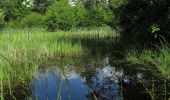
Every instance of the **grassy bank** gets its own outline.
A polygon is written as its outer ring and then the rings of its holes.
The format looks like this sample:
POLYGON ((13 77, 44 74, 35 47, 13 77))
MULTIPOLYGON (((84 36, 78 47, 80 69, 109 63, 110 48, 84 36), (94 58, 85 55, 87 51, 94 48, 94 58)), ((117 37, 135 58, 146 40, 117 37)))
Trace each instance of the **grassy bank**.
POLYGON ((144 50, 141 52, 138 51, 140 50, 135 49, 128 51, 127 52, 126 58, 127 60, 133 62, 131 63, 136 63, 141 64, 147 67, 146 68, 146 69, 151 71, 151 73, 154 73, 157 77, 161 78, 165 78, 166 80, 170 80, 170 50, 169 46, 165 45, 164 45, 160 47, 159 47, 157 51, 153 50, 144 50), (154 66, 154 70, 153 68, 154 66))
MULTIPOLYGON (((128 51, 127 50, 126 60, 130 61, 132 64, 136 64, 137 66, 135 67, 139 67, 139 65, 142 65, 140 69, 146 72, 146 71, 150 73, 151 75, 152 76, 148 76, 151 80, 150 79, 151 83, 149 83, 153 86, 149 87, 146 85, 146 89, 152 98, 154 100, 159 98, 157 97, 162 97, 162 100, 166 100, 169 99, 170 95, 169 87, 170 79, 170 47, 167 45, 163 45, 157 48, 159 49, 156 50, 144 50, 141 52, 138 51, 140 50, 135 49, 128 51), (156 94, 157 93, 159 94, 156 94)), ((145 82, 142 82, 142 84, 146 84, 145 82)))
MULTIPOLYGON (((85 43, 84 42, 82 46, 82 38, 86 38, 86 40, 97 39, 102 39, 106 37, 114 37, 115 35, 111 29, 107 27, 101 27, 103 28, 85 29, 73 29, 69 31, 64 31, 48 32, 41 28, 11 29, 4 29, 0 34, 0 47, 1 45, 0 52, 0 76, 1 83, 0 81, 1 89, 1 100, 2 98, 4 93, 9 92, 11 92, 7 94, 10 94, 13 98, 13 94, 15 94, 15 90, 18 86, 23 85, 24 85, 26 89, 27 82, 28 83, 32 77, 38 66, 45 62, 47 60, 53 58, 58 59, 62 57, 68 57, 86 55, 90 53, 89 48, 88 50, 86 46, 83 46, 87 44, 85 43), (8 91, 6 90, 9 89, 8 91)), ((93 44, 90 45, 93 46, 93 44)), ((90 40, 88 43, 89 44, 90 40)))

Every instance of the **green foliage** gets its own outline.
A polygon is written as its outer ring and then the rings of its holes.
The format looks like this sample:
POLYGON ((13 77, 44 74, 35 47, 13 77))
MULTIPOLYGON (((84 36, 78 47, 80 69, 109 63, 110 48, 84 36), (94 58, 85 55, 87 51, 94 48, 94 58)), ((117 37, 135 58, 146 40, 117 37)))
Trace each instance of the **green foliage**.
MULTIPOLYGON (((127 4, 128 0, 108 0, 108 3, 109 8, 113 10, 114 10, 123 6, 127 4)), ((107 1, 107 0, 104 0, 106 1, 107 1)))
POLYGON ((87 16, 86 22, 88 26, 101 26, 108 23, 112 22, 112 21, 114 17, 112 12, 107 5, 106 0, 101 1, 95 0, 88 0, 84 3, 86 10, 87 8, 88 14, 88 18, 87 16))
POLYGON ((52 3, 52 0, 34 0, 34 11, 38 12, 39 13, 43 13, 47 10, 48 6, 52 3))
POLYGON ((31 10, 33 9, 27 7, 23 5, 21 5, 17 8, 19 12, 17 19, 18 18, 19 19, 26 16, 32 12, 31 10))
POLYGON ((0 10, 0 29, 3 28, 4 24, 5 24, 4 17, 4 12, 1 8, 0 10))
POLYGON ((85 25, 86 23, 86 19, 88 15, 88 13, 86 9, 82 7, 78 6, 76 6, 71 8, 73 8, 73 11, 75 15, 74 19, 75 17, 74 22, 74 26, 83 27, 87 25, 85 25))
POLYGON ((32 27, 37 26, 35 27, 39 26, 42 26, 43 24, 43 16, 40 14, 33 12, 29 14, 21 19, 22 20, 18 23, 20 27, 32 27))
POLYGON ((4 16, 5 14, 4 18, 6 22, 13 21, 27 15, 27 14, 31 12, 31 8, 27 7, 21 3, 23 3, 23 0, 0 0, 0 9, 3 9, 4 11, 4 16))
MULTIPOLYGON (((119 0, 125 2, 120 4, 118 7, 114 7, 114 5, 110 5, 112 6, 110 7, 116 16, 118 20, 118 21, 117 25, 123 29, 121 35, 123 39, 128 39, 140 41, 142 40, 146 42, 151 43, 151 41, 155 40, 155 35, 152 34, 152 31, 150 31, 150 26, 151 28, 153 24, 155 24, 159 26, 159 31, 158 31, 155 33, 166 37, 167 37, 170 31, 169 24, 170 20, 168 16, 169 16, 170 12, 169 14, 170 1, 168 0, 128 0, 124 1, 124 0, 119 0)), ((111 0, 109 0, 114 2, 115 0, 111 0)), ((120 1, 118 0, 116 0, 116 1, 120 1)), ((158 40, 160 39, 158 38, 157 38, 158 40)))
POLYGON ((46 13, 46 24, 48 28, 48 30, 53 31, 57 29, 66 30, 68 30, 80 24, 81 24, 81 23, 84 18, 84 16, 86 13, 84 9, 80 7, 73 7, 68 4, 68 2, 64 1, 56 1, 51 5, 50 5, 46 13))
POLYGON ((151 27, 151 33, 155 35, 155 40, 158 36, 157 32, 161 31, 160 30, 157 24, 153 24, 151 27))
POLYGON ((4 10, 5 12, 5 20, 16 19, 19 14, 19 11, 17 9, 18 1, 16 0, 1 0, 0 3, 0 8, 4 10))
POLYGON ((151 26, 151 33, 154 33, 160 31, 160 28, 159 30, 158 25, 154 24, 151 26))
POLYGON ((166 45, 164 45, 159 48, 159 52, 154 51, 150 50, 144 50, 143 52, 139 53, 138 50, 131 50, 127 52, 126 58, 127 60, 133 62, 131 63, 136 63, 141 64, 147 67, 145 68, 148 70, 159 78, 163 78, 167 80, 170 80, 170 48, 166 45), (153 71, 153 65, 155 66, 153 71))
POLYGON ((13 22, 14 23, 20 20, 19 24, 23 26, 28 26, 28 27, 32 26, 31 23, 35 23, 34 21, 39 20, 38 17, 40 17, 39 14, 40 12, 44 17, 45 15, 45 24, 48 28, 48 30, 53 31, 57 29, 65 30, 69 30, 73 27, 77 27, 96 26, 100 26, 113 22, 114 18, 112 10, 111 11, 108 5, 107 6, 106 0, 93 0, 95 1, 88 0, 84 1, 80 1, 74 6, 69 5, 69 4, 68 0, 36 0, 32 1, 18 0, 2 0, 4 1, 0 1, 0 8, 4 10, 5 12, 5 21, 8 22, 11 27, 13 22), (32 6, 28 6, 27 3, 29 4, 30 1, 32 6), (33 13, 37 11, 37 14, 33 13), (31 20, 31 16, 32 18, 34 20, 31 20))

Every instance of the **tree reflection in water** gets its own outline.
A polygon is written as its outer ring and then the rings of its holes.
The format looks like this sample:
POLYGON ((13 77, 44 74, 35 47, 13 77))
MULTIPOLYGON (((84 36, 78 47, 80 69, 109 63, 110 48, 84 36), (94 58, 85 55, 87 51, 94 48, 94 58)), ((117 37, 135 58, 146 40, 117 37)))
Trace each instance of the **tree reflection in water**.
POLYGON ((119 85, 119 81, 123 74, 123 71, 122 70, 119 72, 114 69, 116 68, 114 68, 109 65, 108 65, 102 69, 96 71, 95 76, 94 74, 88 82, 87 82, 90 87, 94 93, 98 98, 100 100, 104 100, 102 99, 109 100, 120 100, 121 97, 120 97, 119 93, 120 89, 119 85))
MULTIPOLYGON (((98 100, 119 100, 123 99, 123 95, 122 86, 124 84, 129 84, 131 85, 135 84, 132 77, 125 75, 123 69, 118 69, 113 67, 109 64, 109 60, 108 58, 103 61, 100 61, 105 64, 103 64, 99 67, 90 66, 86 67, 72 67, 68 66, 60 67, 55 67, 47 69, 48 70, 38 72, 33 82, 32 83, 32 89, 33 99, 36 100, 57 100, 55 99, 64 100, 93 100, 98 97, 98 100)), ((138 75, 138 77, 140 76, 142 75, 138 75)), ((95 64, 98 66, 100 65, 95 64)))

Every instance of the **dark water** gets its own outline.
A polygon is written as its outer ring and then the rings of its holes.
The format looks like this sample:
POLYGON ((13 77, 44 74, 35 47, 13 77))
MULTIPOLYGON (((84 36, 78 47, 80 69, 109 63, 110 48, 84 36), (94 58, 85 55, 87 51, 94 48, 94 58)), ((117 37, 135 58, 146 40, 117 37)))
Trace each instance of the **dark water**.
POLYGON ((60 62, 55 66, 42 69, 36 73, 34 80, 31 83, 32 97, 30 97, 34 100, 151 100, 149 93, 148 93, 144 87, 139 81, 144 79, 145 75, 143 73, 137 72, 132 74, 120 67, 116 67, 112 66, 108 57, 106 57, 106 58, 94 60, 94 59, 87 60, 86 58, 80 61, 76 60, 57 61, 60 62))

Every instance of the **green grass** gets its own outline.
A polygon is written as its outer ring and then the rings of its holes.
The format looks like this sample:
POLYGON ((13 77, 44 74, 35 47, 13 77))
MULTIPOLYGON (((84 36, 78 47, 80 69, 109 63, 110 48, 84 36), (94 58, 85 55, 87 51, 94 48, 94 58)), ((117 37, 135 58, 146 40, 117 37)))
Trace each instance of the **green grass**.
POLYGON ((4 93, 9 92, 10 96, 14 98, 13 94, 16 87, 21 86, 26 86, 23 88, 27 89, 28 87, 27 86, 29 82, 32 78, 38 67, 40 65, 50 58, 63 57, 79 56, 87 53, 91 51, 84 46, 83 47, 80 39, 79 41, 79 37, 81 38, 85 38, 90 40, 92 38, 97 38, 95 39, 104 38, 110 36, 115 36, 115 35, 111 29, 107 27, 100 27, 102 28, 86 29, 73 29, 69 31, 64 31, 48 32, 43 29, 44 28, 39 28, 11 29, 4 29, 0 34, 0 70, 1 90, 0 95, 2 100, 3 94, 4 93))
POLYGON ((159 52, 157 52, 153 50, 145 50, 140 53, 136 49, 128 51, 127 52, 126 58, 127 60, 133 62, 131 63, 136 63, 145 65, 147 69, 148 69, 153 73, 155 73, 155 75, 160 77, 161 78, 165 78, 166 80, 170 80, 170 49, 169 47, 164 45, 159 48, 159 52), (150 64, 152 64, 157 68, 154 70, 150 70, 152 69, 152 65, 150 64), (158 71, 159 73, 156 72, 158 71))
MULTIPOLYGON (((144 65, 142 69, 149 71, 153 75, 157 77, 157 79, 152 81, 154 81, 154 83, 152 83, 152 86, 156 86, 154 84, 157 82, 161 81, 164 83, 160 84, 159 83, 159 88, 161 85, 162 89, 158 91, 162 91, 162 96, 164 96, 164 100, 167 100, 167 96, 170 94, 168 88, 170 80, 170 49, 168 45, 163 45, 158 48, 159 49, 158 51, 152 50, 144 50, 144 51, 139 53, 137 49, 132 49, 134 50, 127 51, 126 59, 132 63, 135 64, 137 63, 138 64, 144 65)), ((151 97, 154 98, 156 98, 156 95, 151 94, 154 93, 156 93, 155 88, 158 88, 156 87, 152 87, 151 91, 149 91, 151 97)), ((154 76, 150 76, 151 79, 154 76)), ((143 84, 145 84, 144 82, 143 84)), ((154 100, 156 99, 152 99, 154 100)))

